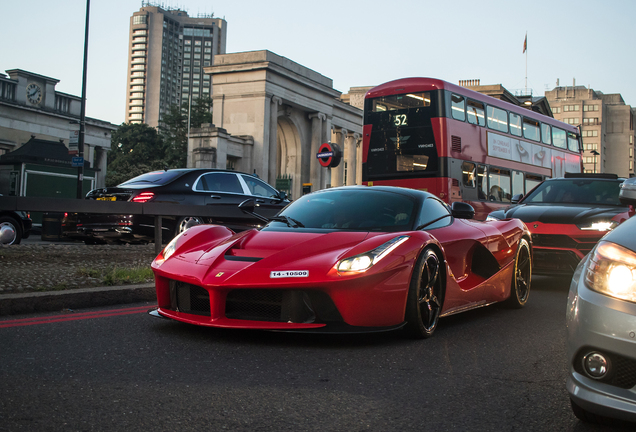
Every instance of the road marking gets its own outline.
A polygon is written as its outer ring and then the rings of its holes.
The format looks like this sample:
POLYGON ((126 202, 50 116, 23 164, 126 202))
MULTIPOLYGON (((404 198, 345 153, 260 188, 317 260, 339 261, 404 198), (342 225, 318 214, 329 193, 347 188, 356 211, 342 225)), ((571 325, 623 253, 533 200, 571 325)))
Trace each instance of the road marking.
POLYGON ((70 312, 64 315, 56 315, 45 317, 29 318, 0 321, 0 328, 24 326, 55 323, 61 322, 108 317, 133 314, 144 313, 151 309, 158 307, 156 306, 149 305, 138 307, 106 310, 102 311, 78 313, 70 312))

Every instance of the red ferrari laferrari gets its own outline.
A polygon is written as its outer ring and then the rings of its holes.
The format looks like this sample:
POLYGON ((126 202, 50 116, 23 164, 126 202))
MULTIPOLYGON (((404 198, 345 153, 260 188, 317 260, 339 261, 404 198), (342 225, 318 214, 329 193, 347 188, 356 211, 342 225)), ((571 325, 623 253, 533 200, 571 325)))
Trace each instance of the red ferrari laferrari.
MULTIPOLYGON (((517 219, 487 222, 471 221, 475 211, 468 204, 457 202, 450 207, 428 192, 401 188, 353 186, 321 190, 304 196, 293 202, 272 219, 261 217, 265 226, 236 234, 225 226, 201 225, 191 228, 172 240, 152 264, 155 276, 158 307, 152 314, 188 323, 211 327, 320 332, 368 332, 403 328, 416 338, 432 336, 440 317, 503 301, 520 308, 528 301, 532 268, 531 236, 523 223, 517 219)), ((241 209, 258 217, 258 209, 252 200, 241 203, 241 209)))

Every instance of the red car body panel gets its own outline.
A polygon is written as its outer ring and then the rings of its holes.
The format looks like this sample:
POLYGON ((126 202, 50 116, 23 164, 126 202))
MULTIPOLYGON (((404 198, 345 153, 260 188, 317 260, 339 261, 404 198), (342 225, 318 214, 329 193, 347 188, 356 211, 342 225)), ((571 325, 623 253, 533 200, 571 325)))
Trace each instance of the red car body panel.
POLYGON ((277 322, 226 318, 226 297, 232 291, 250 289, 319 291, 329 297, 346 325, 358 328, 394 327, 404 323, 407 298, 414 265, 423 249, 429 246, 436 248, 444 259, 445 291, 442 316, 507 299, 510 294, 514 257, 521 237, 531 240, 524 224, 518 220, 487 222, 456 219, 451 225, 433 230, 383 233, 359 231, 312 232, 251 230, 235 235, 228 229, 220 226, 204 225, 192 227, 178 238, 174 254, 164 261, 162 252, 152 264, 155 276, 159 315, 191 324, 216 327, 274 330, 300 330, 324 327, 325 323, 277 322), (209 316, 182 312, 171 305, 170 280, 203 288, 209 295, 210 309, 209 316), (336 267, 339 260, 369 251, 402 234, 410 237, 365 272, 339 272, 336 267), (489 274, 477 274, 472 265, 476 256, 487 257, 496 269, 489 274), (308 271, 308 277, 271 278, 272 271, 308 271))

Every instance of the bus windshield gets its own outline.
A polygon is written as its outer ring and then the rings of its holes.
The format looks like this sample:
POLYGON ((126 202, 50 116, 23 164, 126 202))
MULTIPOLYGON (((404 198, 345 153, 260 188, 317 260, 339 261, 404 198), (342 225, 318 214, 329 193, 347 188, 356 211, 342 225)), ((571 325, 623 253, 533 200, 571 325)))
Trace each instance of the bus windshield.
POLYGON ((389 178, 398 175, 402 177, 406 175, 435 175, 438 171, 438 154, 431 125, 431 118, 437 110, 437 96, 435 92, 418 92, 393 95, 366 100, 367 106, 365 124, 372 125, 366 169, 370 178, 389 178))

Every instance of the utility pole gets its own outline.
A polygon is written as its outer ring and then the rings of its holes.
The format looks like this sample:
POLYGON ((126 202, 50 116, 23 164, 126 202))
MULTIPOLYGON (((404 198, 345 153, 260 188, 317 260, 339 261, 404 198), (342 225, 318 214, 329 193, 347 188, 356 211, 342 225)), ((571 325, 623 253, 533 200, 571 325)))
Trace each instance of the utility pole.
POLYGON ((79 126, 78 149, 78 158, 79 156, 82 164, 78 167, 77 188, 77 199, 84 199, 83 186, 84 163, 83 159, 85 138, 85 115, 86 93, 87 68, 88 50, 89 18, 90 0, 87 0, 86 11, 85 34, 84 56, 83 63, 82 93, 81 98, 81 106, 79 126))

